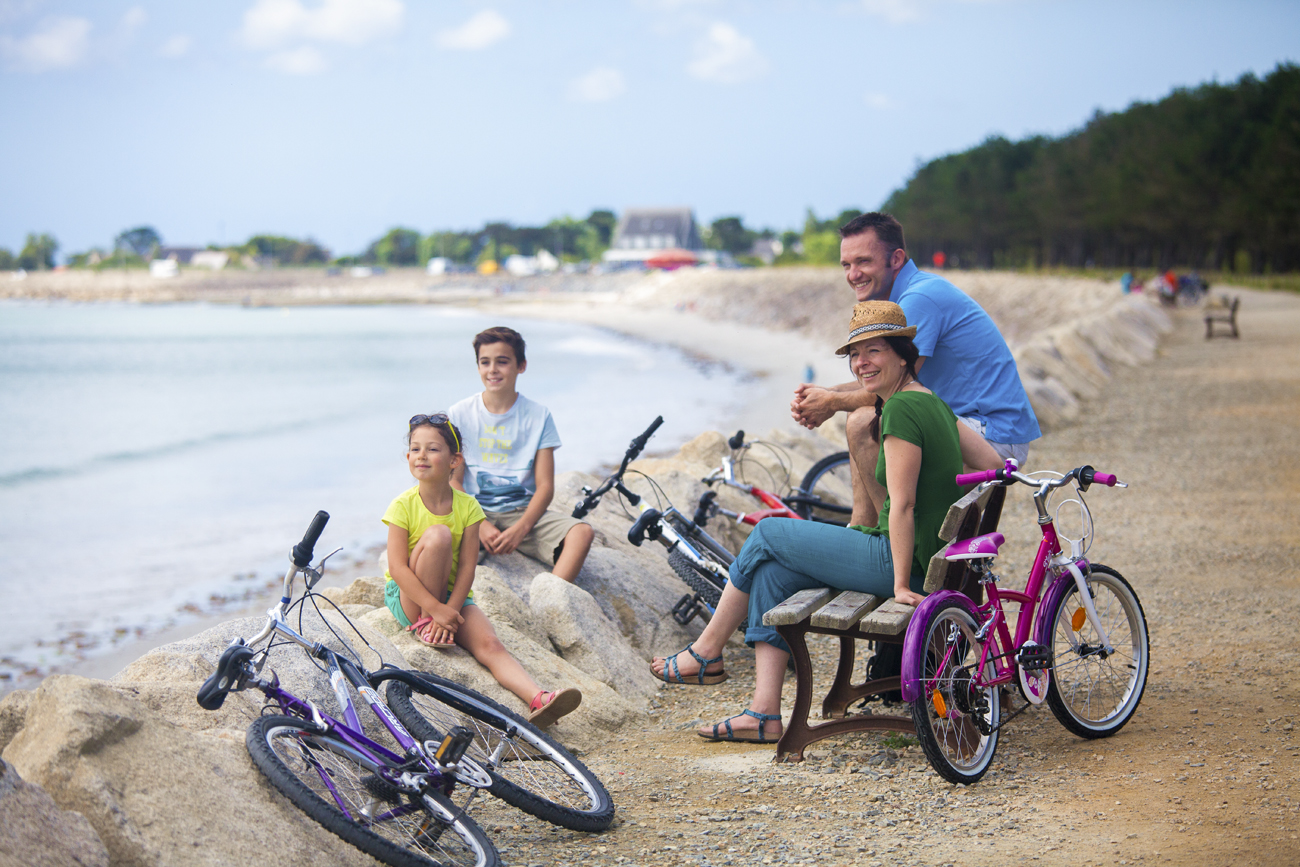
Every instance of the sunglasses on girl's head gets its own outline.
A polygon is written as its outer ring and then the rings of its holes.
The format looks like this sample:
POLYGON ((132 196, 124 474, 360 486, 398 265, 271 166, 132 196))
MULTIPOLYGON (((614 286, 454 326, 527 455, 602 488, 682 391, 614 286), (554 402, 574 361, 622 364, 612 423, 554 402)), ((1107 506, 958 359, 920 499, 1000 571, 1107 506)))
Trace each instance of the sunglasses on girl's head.
POLYGON ((427 424, 437 426, 446 425, 449 421, 449 416, 444 413, 437 413, 430 415, 422 414, 418 414, 412 417, 409 422, 410 429, 427 424))
POLYGON ((412 417, 409 422, 409 428, 412 432, 416 427, 428 424, 434 426, 445 426, 453 437, 456 453, 460 452, 461 448, 458 434, 450 422, 448 414, 443 413, 436 413, 431 415, 419 414, 412 417))

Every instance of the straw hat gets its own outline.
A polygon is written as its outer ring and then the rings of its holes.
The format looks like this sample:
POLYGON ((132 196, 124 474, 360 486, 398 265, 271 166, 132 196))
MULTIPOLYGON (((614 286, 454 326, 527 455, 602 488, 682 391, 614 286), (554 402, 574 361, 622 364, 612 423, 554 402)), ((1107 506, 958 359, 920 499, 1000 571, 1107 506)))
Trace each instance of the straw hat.
POLYGON ((847 355, 850 345, 874 338, 887 336, 914 337, 917 331, 916 326, 908 326, 905 313, 900 306, 892 302, 880 300, 871 300, 858 303, 854 306, 847 342, 836 350, 836 355, 847 355))

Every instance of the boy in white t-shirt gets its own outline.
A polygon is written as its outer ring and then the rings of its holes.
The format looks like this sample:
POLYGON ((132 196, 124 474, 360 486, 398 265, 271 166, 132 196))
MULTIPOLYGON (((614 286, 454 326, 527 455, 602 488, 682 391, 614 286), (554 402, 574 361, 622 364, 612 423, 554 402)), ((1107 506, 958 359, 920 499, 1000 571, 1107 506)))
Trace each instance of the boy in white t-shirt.
POLYGON ((591 527, 563 513, 548 509, 554 494, 554 450, 562 444, 548 409, 516 392, 516 378, 526 370, 525 342, 521 335, 509 327, 494 327, 477 334, 473 342, 483 391, 451 406, 447 414, 463 434, 465 459, 452 478, 452 485, 477 498, 487 517, 481 524, 480 541, 488 553, 503 554, 516 550, 552 566, 552 573, 567 581, 574 581, 589 551, 594 535, 591 527))

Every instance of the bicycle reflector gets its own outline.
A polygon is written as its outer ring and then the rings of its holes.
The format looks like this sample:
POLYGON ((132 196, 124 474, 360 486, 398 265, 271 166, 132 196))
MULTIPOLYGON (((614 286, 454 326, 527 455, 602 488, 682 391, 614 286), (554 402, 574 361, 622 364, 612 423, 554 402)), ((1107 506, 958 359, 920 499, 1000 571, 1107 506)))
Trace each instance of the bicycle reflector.
POLYGON ((932 693, 931 699, 936 713, 940 718, 947 718, 947 709, 946 704, 939 690, 935 689, 932 693))
POLYGON ((1080 606, 1074 613, 1071 618, 1071 624, 1073 631, 1077 632, 1081 630, 1086 620, 1087 616, 1086 610, 1080 606))
POLYGON ((474 731, 462 726, 457 726, 450 731, 438 748, 434 757, 441 765, 448 766, 458 763, 474 738, 474 731))

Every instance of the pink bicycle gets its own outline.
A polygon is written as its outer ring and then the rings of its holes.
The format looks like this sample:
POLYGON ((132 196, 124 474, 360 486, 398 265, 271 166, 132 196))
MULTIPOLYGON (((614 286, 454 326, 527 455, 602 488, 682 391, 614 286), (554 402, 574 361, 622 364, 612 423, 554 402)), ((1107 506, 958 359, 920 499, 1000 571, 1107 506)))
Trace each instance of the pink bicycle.
POLYGON ((991 763, 1002 726, 1029 707, 1046 701, 1064 727, 1083 738, 1108 737, 1121 729, 1134 714, 1142 698, 1148 672, 1149 644, 1144 611, 1131 586, 1116 570, 1084 559, 1093 535, 1092 517, 1082 495, 1093 484, 1127 487, 1113 476, 1084 465, 1063 475, 1052 472, 1022 474, 1010 460, 1003 469, 958 475, 957 484, 1006 485, 1021 483, 1031 486, 1042 537, 1024 592, 1000 589, 991 565, 1005 539, 997 532, 953 543, 944 553, 947 560, 967 560, 987 593, 987 602, 980 606, 968 596, 951 591, 936 591, 916 608, 905 637, 901 675, 903 699, 908 702, 921 745, 935 770, 951 782, 967 784, 980 780, 991 763), (1001 691, 1015 681, 1029 704, 1003 718, 1001 691), (1081 531, 1073 540, 1055 527, 1063 507, 1077 508, 1081 531), (1049 514, 1050 494, 1072 483, 1074 492, 1049 514), (1013 640, 1004 604, 1019 604, 1013 640))

